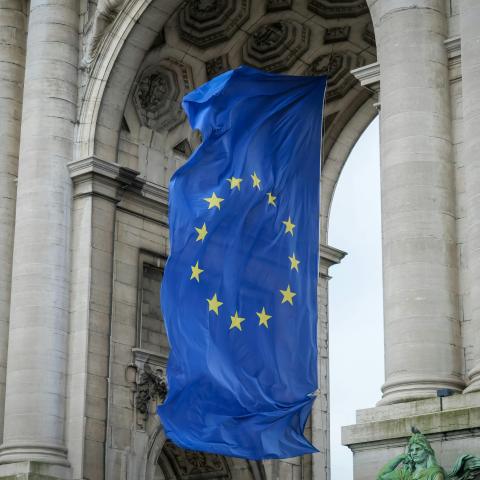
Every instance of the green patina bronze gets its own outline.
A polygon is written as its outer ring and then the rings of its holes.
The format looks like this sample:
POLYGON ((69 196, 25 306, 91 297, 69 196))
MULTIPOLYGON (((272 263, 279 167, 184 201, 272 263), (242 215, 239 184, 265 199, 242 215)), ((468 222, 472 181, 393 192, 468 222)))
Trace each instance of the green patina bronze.
POLYGON ((407 445, 405 453, 399 455, 385 465, 377 476, 377 480, 473 480, 480 479, 480 457, 476 457, 468 454, 460 456, 457 460, 449 473, 442 468, 436 460, 435 453, 426 437, 416 429, 412 427, 412 434, 407 445))

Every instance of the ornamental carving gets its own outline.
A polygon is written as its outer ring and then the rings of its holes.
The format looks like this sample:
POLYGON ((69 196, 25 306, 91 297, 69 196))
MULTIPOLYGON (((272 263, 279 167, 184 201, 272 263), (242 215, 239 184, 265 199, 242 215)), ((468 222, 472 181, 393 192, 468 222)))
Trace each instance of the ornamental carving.
POLYGON ((150 411, 149 407, 152 401, 156 401, 159 403, 163 403, 167 393, 167 388, 165 372, 162 368, 156 367, 154 369, 148 364, 144 364, 143 369, 138 371, 138 375, 137 386, 135 394, 135 405, 138 412, 142 415, 145 420, 148 418, 150 411))
POLYGON ((366 62, 364 58, 351 52, 337 52, 317 57, 311 64, 305 72, 306 75, 327 75, 328 79, 326 98, 327 102, 335 100, 344 96, 352 87, 356 85, 357 81, 354 76, 350 73, 351 70, 363 66, 366 62))
POLYGON ((216 57, 206 61, 205 65, 206 69, 207 77, 209 80, 220 74, 225 72, 230 69, 227 55, 223 55, 216 57))
POLYGON ((250 10, 250 0, 190 0, 180 9, 178 18, 180 34, 183 39, 201 48, 205 48, 222 42, 230 39, 239 28, 245 23, 249 16, 250 10))
POLYGON ((142 124, 156 131, 169 130, 181 123, 186 118, 181 106, 181 100, 185 94, 193 88, 192 72, 190 67, 174 59, 164 59, 160 63, 148 67, 141 73, 133 94, 133 102, 142 124))
MULTIPOLYGON (((91 19, 87 24, 85 29, 84 46, 84 55, 82 61, 83 67, 88 68, 93 62, 97 56, 100 43, 103 36, 106 31, 113 22, 116 16, 120 10, 125 0, 99 0, 98 4, 91 17, 91 19)), ((90 4, 89 8, 94 8, 94 4, 90 4)))
POLYGON ((243 58, 245 62, 255 67, 268 71, 282 71, 287 70, 297 61, 300 56, 308 50, 310 38, 310 30, 304 25, 292 20, 283 20, 260 25, 250 36, 243 48, 243 58))
POLYGON ((170 472, 174 473, 174 478, 181 478, 185 480, 231 479, 232 476, 226 459, 219 455, 180 449, 168 439, 164 445, 162 452, 158 460, 158 463, 164 473, 166 478, 173 478, 166 475, 170 472))
POLYGON ((308 4, 308 8, 315 13, 324 18, 337 18, 341 17, 345 18, 352 17, 356 17, 368 13, 369 11, 367 4, 365 0, 309 0, 308 4))
POLYGON ((344 26, 333 27, 325 29, 324 40, 324 44, 334 43, 343 41, 347 41, 349 37, 351 28, 348 24, 344 26))

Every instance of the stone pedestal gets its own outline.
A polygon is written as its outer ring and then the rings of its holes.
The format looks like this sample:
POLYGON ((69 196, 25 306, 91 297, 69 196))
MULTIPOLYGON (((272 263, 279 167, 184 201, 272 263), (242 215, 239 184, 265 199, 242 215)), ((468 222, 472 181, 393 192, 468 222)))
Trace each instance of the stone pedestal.
POLYGON ((478 456, 480 451, 480 393, 473 393, 441 398, 434 398, 373 408, 357 411, 357 425, 342 427, 342 443, 353 451, 354 473, 354 480, 371 480, 376 478, 379 471, 387 462, 404 451, 411 432, 411 427, 415 427, 426 435, 436 453, 437 459, 443 467, 449 469, 461 453, 470 453, 478 456))

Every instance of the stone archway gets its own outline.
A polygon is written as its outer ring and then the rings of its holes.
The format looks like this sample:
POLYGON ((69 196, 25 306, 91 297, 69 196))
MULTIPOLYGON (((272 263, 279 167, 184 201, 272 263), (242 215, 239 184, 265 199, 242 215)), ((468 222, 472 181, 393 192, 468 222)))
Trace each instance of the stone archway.
MULTIPOLYGON (((376 54, 372 24, 366 3, 359 0, 338 3, 330 0, 279 1, 269 0, 264 2, 223 0, 196 1, 126 0, 117 4, 116 16, 105 23, 100 36, 95 32, 95 48, 86 51, 83 98, 76 144, 77 163, 108 171, 113 163, 120 173, 130 175, 125 197, 117 214, 117 222, 134 222, 126 218, 132 212, 139 216, 138 201, 157 207, 156 222, 164 225, 168 180, 174 170, 186 160, 197 140, 186 123, 179 104, 184 94, 224 71, 244 62, 270 71, 303 75, 329 74, 330 81, 327 97, 323 156, 322 215, 322 262, 320 283, 319 337, 321 390, 307 431, 322 452, 318 455, 289 463, 270 462, 266 467, 275 476, 280 470, 294 477, 302 470, 306 476, 321 475, 328 471, 329 442, 328 423, 328 334, 327 299, 328 268, 342 259, 343 253, 327 246, 328 213, 336 182, 351 149, 376 112, 372 105, 374 92, 362 89, 350 71, 375 62, 376 54)), ((137 230, 135 246, 166 255, 166 248, 144 243, 145 232, 137 230)), ((121 302, 115 292, 123 280, 113 284, 113 311, 120 309, 121 302)), ((117 354, 115 344, 110 362, 115 365, 122 362, 123 356, 117 354)), ((91 34, 97 12, 93 10, 85 33, 91 34)), ((117 429, 112 425, 110 442, 116 444, 117 429)), ((124 249, 117 241, 113 256, 124 249)), ((134 441, 130 447, 129 458, 136 447, 134 441)), ((162 236, 167 231, 155 228, 162 236)), ((119 453, 107 451, 107 457, 119 453)), ((141 345, 130 345, 141 350, 141 345)))

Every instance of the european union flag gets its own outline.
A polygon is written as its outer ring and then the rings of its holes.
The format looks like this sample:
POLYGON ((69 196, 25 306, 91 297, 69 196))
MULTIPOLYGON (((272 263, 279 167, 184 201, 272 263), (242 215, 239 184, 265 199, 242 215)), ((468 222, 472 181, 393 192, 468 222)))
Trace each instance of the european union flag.
POLYGON ((171 253, 165 269, 161 295, 164 316, 171 349, 167 373, 169 390, 166 401, 158 409, 167 437, 184 448, 252 459, 283 458, 316 452, 303 433, 317 387, 317 285, 318 273, 320 153, 322 114, 326 81, 324 77, 302 77, 271 74, 244 66, 217 77, 186 96, 183 103, 192 127, 201 131, 203 142, 184 166, 177 170, 170 183, 170 227, 171 253))

